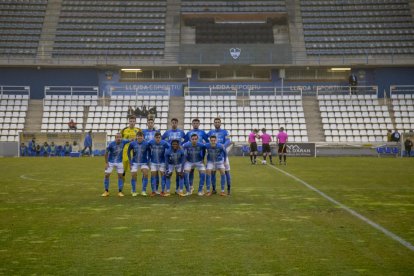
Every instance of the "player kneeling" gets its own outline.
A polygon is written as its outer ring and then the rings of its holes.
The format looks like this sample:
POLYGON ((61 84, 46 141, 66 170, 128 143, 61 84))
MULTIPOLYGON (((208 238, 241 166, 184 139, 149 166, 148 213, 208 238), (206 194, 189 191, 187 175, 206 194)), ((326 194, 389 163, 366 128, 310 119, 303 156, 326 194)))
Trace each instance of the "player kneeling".
POLYGON ((207 196, 211 195, 210 189, 211 179, 211 171, 219 171, 221 178, 221 196, 226 196, 225 189, 225 184, 226 180, 224 163, 227 157, 227 153, 223 145, 217 142, 217 137, 213 135, 214 136, 210 136, 210 143, 206 144, 207 156, 207 168, 206 173, 207 171, 206 182, 207 196))
POLYGON ((165 156, 166 166, 167 170, 165 174, 166 178, 166 192, 164 196, 170 195, 171 177, 174 171, 179 177, 179 183, 178 194, 181 196, 186 196, 183 194, 184 176, 183 170, 184 156, 184 152, 179 146, 179 141, 174 139, 171 143, 172 148, 166 151, 165 156))

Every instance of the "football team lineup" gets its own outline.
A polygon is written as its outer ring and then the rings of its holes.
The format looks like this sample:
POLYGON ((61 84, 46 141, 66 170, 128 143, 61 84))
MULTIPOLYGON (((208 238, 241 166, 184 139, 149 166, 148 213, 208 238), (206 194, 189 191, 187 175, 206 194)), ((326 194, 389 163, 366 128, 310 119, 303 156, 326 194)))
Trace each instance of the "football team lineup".
MULTIPOLYGON (((220 176, 220 196, 227 196, 231 195, 231 182, 230 165, 228 154, 232 145, 229 132, 221 127, 221 118, 214 118, 214 128, 207 133, 200 129, 200 121, 197 117, 192 120, 192 129, 186 133, 178 128, 178 118, 171 119, 171 128, 162 135, 154 126, 154 121, 151 117, 147 119, 147 129, 142 130, 136 127, 136 117, 132 114, 128 119, 129 125, 116 134, 114 141, 110 142, 106 149, 105 156, 105 167, 104 190, 102 197, 109 197, 110 175, 115 168, 118 175, 118 196, 122 197, 125 195, 123 191, 126 173, 129 169, 131 173, 131 193, 134 197, 138 195, 137 188, 137 174, 142 173, 141 196, 147 196, 148 177, 150 176, 151 196, 171 196, 171 177, 174 171, 176 175, 176 187, 175 192, 180 196, 190 196, 194 191, 194 169, 198 170, 199 175, 198 196, 210 196, 218 193, 216 185, 216 171, 220 176)), ((257 129, 253 129, 248 139, 250 147, 250 158, 251 164, 255 165, 258 152, 257 139, 262 139, 263 164, 266 164, 266 158, 269 157, 270 163, 273 164, 270 143, 273 137, 263 128, 260 136, 257 129)), ((281 126, 275 140, 278 145, 279 164, 286 164, 286 143, 288 139, 288 135, 281 126)))

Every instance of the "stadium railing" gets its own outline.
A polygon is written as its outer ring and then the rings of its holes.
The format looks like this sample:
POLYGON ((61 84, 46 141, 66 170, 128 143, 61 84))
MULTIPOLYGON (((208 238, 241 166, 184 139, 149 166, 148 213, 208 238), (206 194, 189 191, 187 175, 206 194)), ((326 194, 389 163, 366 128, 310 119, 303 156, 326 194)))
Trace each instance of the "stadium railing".
POLYGON ((317 96, 322 95, 353 95, 351 94, 358 95, 369 95, 373 98, 378 98, 378 86, 336 86, 332 85, 334 86, 317 86, 316 91, 317 96))

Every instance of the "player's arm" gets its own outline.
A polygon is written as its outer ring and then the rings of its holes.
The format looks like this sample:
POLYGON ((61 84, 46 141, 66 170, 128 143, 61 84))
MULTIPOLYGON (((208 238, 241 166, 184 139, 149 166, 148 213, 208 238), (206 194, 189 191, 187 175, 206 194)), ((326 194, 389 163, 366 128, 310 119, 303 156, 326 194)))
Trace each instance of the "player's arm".
POLYGON ((227 148, 231 145, 231 140, 229 135, 227 134, 224 139, 224 147, 227 148))
POLYGON ((122 138, 127 138, 124 136, 126 128, 127 127, 123 128, 120 132, 122 138))
POLYGON ((130 143, 128 146, 127 154, 129 162, 129 164, 132 164, 131 159, 132 161, 131 152, 133 152, 133 145, 130 143))
POLYGON ((163 140, 167 140, 169 132, 169 130, 168 130, 162 134, 161 139, 163 140))
POLYGON ((181 174, 185 173, 184 172, 184 166, 186 159, 186 152, 183 148, 183 150, 182 154, 183 152, 181 167, 181 174))
POLYGON ((109 165, 108 162, 108 152, 109 154, 108 149, 106 149, 104 157, 105 159, 105 169, 107 169, 109 165))
POLYGON ((180 140, 180 145, 183 145, 185 140, 185 133, 182 129, 180 132, 181 139, 180 137, 179 142, 180 140))
POLYGON ((209 138, 208 140, 209 137, 205 131, 203 134, 203 139, 205 143, 209 143, 209 138))
POLYGON ((207 149, 205 145, 202 145, 201 155, 203 162, 206 154, 206 151, 207 149))
POLYGON ((147 153, 147 161, 149 162, 151 158, 151 148, 152 147, 148 146, 146 151, 147 153))
POLYGON ((170 143, 169 143, 165 141, 165 147, 164 145, 165 149, 165 153, 166 152, 171 149, 171 147, 170 143))
POLYGON ((227 152, 224 146, 222 148, 224 155, 223 153, 224 159, 225 162, 227 158, 227 152))

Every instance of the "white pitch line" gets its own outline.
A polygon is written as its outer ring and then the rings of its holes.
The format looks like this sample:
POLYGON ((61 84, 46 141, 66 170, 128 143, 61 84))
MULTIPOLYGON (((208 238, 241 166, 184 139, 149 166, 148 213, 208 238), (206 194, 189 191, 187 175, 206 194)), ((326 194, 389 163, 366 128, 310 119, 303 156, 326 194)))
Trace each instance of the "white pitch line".
POLYGON ((317 193, 332 203, 340 207, 355 217, 370 225, 374 228, 384 233, 388 237, 393 239, 412 251, 414 251, 414 246, 410 242, 406 241, 402 238, 378 224, 369 219, 334 199, 306 182, 295 176, 285 171, 274 166, 269 164, 268 166, 292 178, 302 184, 309 189, 317 193))

